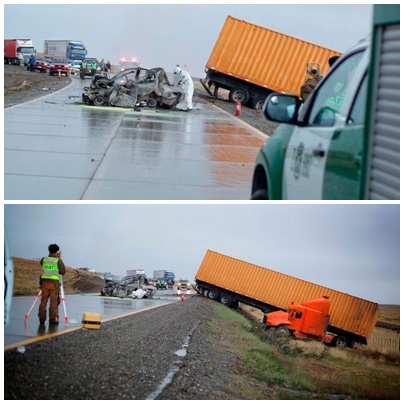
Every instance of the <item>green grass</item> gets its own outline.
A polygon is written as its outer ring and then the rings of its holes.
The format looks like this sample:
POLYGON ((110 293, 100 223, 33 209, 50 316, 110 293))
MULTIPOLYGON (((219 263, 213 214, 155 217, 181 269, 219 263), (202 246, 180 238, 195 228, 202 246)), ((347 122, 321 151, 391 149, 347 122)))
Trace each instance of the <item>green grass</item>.
POLYGON ((253 323, 240 313, 218 303, 215 309, 215 315, 211 324, 212 338, 223 342, 223 349, 231 349, 239 358, 238 363, 234 365, 234 383, 226 388, 243 399, 400 399, 400 390, 399 357, 393 358, 380 357, 372 358, 359 349, 345 349, 329 348, 317 341, 295 341, 287 336, 265 331, 263 326, 253 323))

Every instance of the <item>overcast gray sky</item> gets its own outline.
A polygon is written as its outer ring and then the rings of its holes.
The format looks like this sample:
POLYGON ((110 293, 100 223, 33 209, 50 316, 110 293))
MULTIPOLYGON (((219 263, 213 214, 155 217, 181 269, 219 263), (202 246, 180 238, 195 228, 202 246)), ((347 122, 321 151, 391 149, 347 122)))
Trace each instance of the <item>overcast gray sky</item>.
POLYGON ((73 267, 89 267, 103 272, 108 271, 124 276, 127 269, 145 269, 150 276, 155 269, 173 270, 177 277, 188 277, 192 281, 208 249, 350 294, 381 304, 400 304, 399 229, 399 205, 330 205, 326 204, 300 205, 292 204, 274 205, 230 204, 140 204, 130 205, 110 204, 57 204, 35 205, 23 204, 19 205, 5 205, 5 222, 12 256, 27 258, 39 258, 47 255, 47 246, 52 243, 57 243, 63 251, 65 263, 73 267))
POLYGON ((203 78, 206 63, 227 16, 231 16, 338 51, 344 52, 370 33, 373 6, 365 4, 302 4, 284 5, 270 4, 262 5, 246 4, 236 5, 232 4, 162 5, 121 4, 117 5, 45 4, 40 5, 28 4, 15 5, 7 1, 4 7, 4 39, 31 38, 38 52, 43 52, 44 40, 59 39, 74 39, 83 41, 87 47, 89 57, 104 58, 116 65, 121 57, 136 57, 145 68, 162 67, 171 73, 176 64, 185 65, 192 76, 203 78))

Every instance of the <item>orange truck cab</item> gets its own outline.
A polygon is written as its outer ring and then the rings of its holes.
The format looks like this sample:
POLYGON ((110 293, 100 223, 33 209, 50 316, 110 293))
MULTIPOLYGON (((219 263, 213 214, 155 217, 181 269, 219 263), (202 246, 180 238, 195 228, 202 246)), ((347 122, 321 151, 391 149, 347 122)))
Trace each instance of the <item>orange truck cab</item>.
POLYGON ((269 328, 274 327, 276 331, 290 334, 297 338, 322 340, 327 343, 331 343, 335 335, 327 334, 327 330, 329 319, 330 302, 327 296, 317 298, 307 300, 303 302, 291 302, 288 307, 288 312, 280 311, 270 312, 265 314, 263 322, 269 328))

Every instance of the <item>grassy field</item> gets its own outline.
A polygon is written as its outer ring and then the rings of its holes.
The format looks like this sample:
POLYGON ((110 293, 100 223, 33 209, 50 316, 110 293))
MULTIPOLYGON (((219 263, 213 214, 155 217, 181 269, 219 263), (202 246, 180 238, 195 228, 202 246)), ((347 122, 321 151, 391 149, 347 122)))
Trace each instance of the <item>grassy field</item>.
POLYGON ((369 348, 341 349, 327 347, 319 341, 297 341, 283 335, 266 331, 254 320, 250 320, 239 312, 218 303, 215 320, 211 323, 213 338, 231 341, 229 347, 241 361, 242 366, 237 365, 234 369, 236 381, 229 388, 245 399, 400 399, 399 352, 382 352, 369 348))

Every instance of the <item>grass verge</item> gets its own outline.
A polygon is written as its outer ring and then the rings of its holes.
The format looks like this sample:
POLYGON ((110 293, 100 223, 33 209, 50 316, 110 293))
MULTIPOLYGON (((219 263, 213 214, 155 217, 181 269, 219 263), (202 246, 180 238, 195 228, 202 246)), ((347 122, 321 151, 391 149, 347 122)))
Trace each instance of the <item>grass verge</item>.
POLYGON ((221 341, 221 349, 233 350, 239 360, 231 366, 235 376, 232 385, 226 387, 242 399, 386 399, 395 400, 400 398, 399 354, 387 356, 382 354, 370 355, 368 351, 361 349, 341 349, 328 347, 317 341, 298 341, 283 335, 265 331, 264 327, 252 322, 241 314, 219 303, 215 310, 215 317, 211 325, 215 341, 221 341))

